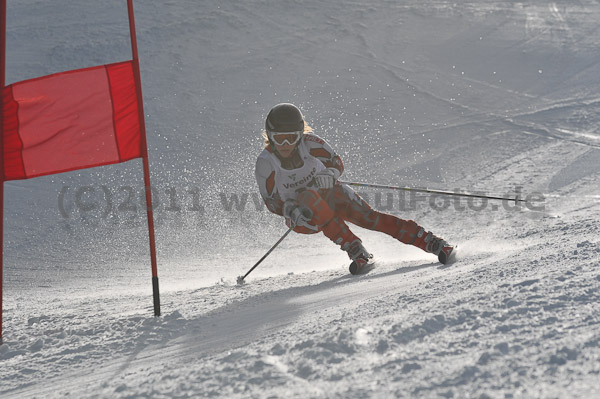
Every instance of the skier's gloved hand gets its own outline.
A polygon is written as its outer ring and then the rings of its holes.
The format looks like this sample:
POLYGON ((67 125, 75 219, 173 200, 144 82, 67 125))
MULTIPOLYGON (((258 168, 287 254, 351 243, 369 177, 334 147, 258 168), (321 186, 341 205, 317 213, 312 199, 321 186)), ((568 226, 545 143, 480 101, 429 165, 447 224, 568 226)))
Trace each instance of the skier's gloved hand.
POLYGON ((293 200, 289 199, 284 202, 283 209, 283 216, 287 219, 289 219, 292 211, 294 208, 298 207, 298 205, 295 200, 293 200))
POLYGON ((304 226, 312 230, 318 230, 317 226, 310 224, 310 219, 311 221, 313 215, 310 209, 299 206, 294 200, 287 200, 284 204, 283 214, 286 219, 286 224, 290 227, 304 226))
POLYGON ((323 170, 315 175, 315 183, 319 189, 330 189, 334 187, 335 181, 339 178, 340 174, 339 170, 335 168, 330 167, 323 170))

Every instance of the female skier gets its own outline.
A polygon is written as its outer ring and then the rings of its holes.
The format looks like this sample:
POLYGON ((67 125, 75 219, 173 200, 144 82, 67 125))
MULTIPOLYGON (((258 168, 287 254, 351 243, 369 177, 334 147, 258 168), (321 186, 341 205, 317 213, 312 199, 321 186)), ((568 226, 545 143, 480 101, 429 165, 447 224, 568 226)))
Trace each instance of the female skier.
POLYGON ((373 209, 347 185, 337 182, 344 170, 343 162, 328 143, 312 133, 312 129, 307 125, 301 112, 296 106, 288 103, 281 103, 272 108, 266 118, 264 135, 265 147, 257 160, 255 174, 262 198, 271 212, 284 217, 289 228, 293 226, 296 233, 311 234, 321 231, 330 239, 344 250, 352 261, 349 268, 351 274, 358 274, 373 256, 363 246, 361 240, 348 228, 346 221, 364 228, 385 233, 405 244, 413 245, 427 252, 438 256, 439 261, 445 265, 454 248, 443 240, 428 232, 412 220, 404 220, 392 215, 379 212, 373 209))

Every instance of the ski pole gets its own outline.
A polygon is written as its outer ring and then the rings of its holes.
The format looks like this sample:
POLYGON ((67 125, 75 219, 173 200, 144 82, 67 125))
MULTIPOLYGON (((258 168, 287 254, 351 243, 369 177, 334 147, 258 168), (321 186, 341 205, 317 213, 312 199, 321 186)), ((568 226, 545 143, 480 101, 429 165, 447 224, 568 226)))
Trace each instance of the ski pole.
POLYGON ((514 198, 510 198, 493 196, 489 196, 477 194, 461 193, 439 190, 435 190, 424 188, 401 187, 395 186, 375 184, 362 183, 356 182, 351 182, 339 181, 339 183, 355 186, 371 188, 375 188, 388 189, 408 191, 424 193, 429 193, 446 195, 463 197, 480 198, 486 199, 505 200, 517 202, 524 202, 526 201, 518 197, 514 198))
POLYGON ((239 285, 243 284, 244 280, 262 261, 280 244, 293 229, 295 227, 291 226, 283 235, 273 246, 252 268, 243 276, 239 276, 237 279, 237 284, 239 285))

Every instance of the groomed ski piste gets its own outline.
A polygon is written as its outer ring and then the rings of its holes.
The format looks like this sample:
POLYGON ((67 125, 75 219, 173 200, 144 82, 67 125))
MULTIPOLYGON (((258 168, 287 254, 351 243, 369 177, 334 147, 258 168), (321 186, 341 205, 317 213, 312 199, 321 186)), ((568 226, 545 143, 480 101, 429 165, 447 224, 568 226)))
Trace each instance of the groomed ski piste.
MULTIPOLYGON (((600 398, 600 54, 600 4, 596 1, 407 1, 277 1, 212 2, 184 0, 173 2, 135 1, 152 179, 157 191, 157 237, 162 317, 152 317, 151 281, 145 213, 140 211, 141 161, 5 184, 4 344, 0 346, 0 398, 176 398, 199 397, 246 398, 435 398, 600 398), (255 203, 254 161, 262 148, 260 134, 268 108, 284 100, 298 104, 317 134, 327 139, 345 160, 345 180, 527 197, 531 200, 519 208, 510 203, 459 200, 361 190, 373 205, 420 224, 459 246, 457 261, 443 267, 431 256, 373 232, 355 228, 367 249, 376 255, 376 266, 366 275, 350 276, 347 256, 322 236, 290 235, 240 286, 235 283, 286 231, 283 221, 255 203)), ((125 2, 8 0, 7 83, 67 70, 130 59, 125 2)))

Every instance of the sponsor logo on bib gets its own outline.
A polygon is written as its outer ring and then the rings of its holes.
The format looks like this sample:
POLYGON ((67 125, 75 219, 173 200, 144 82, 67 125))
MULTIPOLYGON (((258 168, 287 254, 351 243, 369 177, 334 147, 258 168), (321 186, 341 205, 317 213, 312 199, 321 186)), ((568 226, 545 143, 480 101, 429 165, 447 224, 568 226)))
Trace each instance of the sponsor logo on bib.
POLYGON ((317 167, 313 167, 313 168, 309 174, 301 179, 296 181, 296 174, 288 175, 290 179, 294 180, 294 183, 284 183, 283 186, 287 189, 291 189, 303 186, 310 182, 314 177, 317 171, 317 167))

